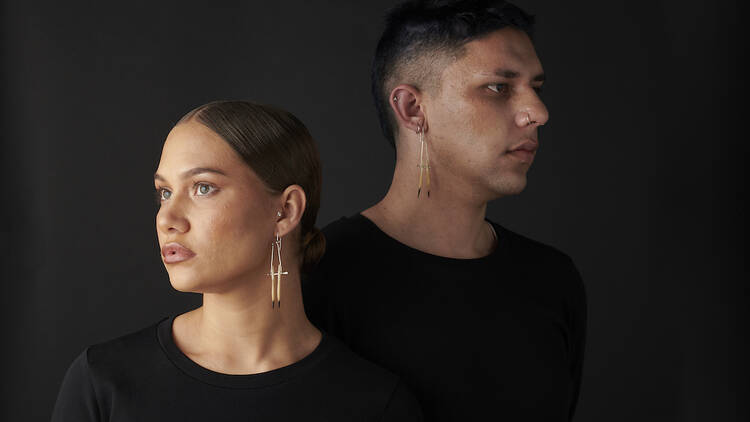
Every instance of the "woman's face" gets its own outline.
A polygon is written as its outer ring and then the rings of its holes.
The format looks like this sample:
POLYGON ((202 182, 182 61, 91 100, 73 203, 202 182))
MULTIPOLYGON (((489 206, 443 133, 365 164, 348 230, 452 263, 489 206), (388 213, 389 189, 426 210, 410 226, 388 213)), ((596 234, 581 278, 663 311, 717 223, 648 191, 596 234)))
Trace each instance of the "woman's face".
POLYGON ((173 127, 165 142, 155 178, 155 185, 160 206, 156 219, 156 228, 163 261, 169 275, 172 286, 179 291, 207 293, 219 293, 228 291, 268 272, 270 244, 274 236, 277 207, 272 194, 226 141, 205 126, 192 120, 173 127))

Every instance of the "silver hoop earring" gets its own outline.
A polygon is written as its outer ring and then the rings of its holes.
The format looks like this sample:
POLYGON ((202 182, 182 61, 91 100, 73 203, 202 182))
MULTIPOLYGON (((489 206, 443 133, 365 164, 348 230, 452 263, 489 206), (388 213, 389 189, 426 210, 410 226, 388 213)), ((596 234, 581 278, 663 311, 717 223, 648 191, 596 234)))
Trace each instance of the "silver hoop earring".
POLYGON ((271 243, 270 267, 270 271, 268 274, 271 278, 271 287, 272 309, 277 301, 280 309, 281 297, 281 276, 289 273, 287 272, 283 272, 281 257, 281 252, 282 242, 280 237, 276 233, 276 240, 271 243), (274 260, 274 248, 276 249, 276 253, 278 260, 278 266, 275 272, 274 269, 273 262, 274 260))

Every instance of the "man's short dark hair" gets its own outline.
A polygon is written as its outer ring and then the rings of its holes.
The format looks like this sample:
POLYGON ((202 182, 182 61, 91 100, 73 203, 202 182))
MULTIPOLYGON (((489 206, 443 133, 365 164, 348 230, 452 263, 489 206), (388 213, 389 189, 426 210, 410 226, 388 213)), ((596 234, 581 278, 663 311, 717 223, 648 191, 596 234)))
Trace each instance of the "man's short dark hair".
POLYGON ((397 125, 390 109, 388 96, 396 83, 409 83, 420 89, 439 83, 439 76, 446 61, 460 58, 465 44, 497 30, 510 26, 524 31, 531 37, 535 19, 513 4, 500 0, 461 0, 445 1, 438 0, 426 1, 406 1, 387 12, 385 29, 378 43, 371 71, 371 87, 382 131, 391 146, 395 148, 395 132, 397 125))

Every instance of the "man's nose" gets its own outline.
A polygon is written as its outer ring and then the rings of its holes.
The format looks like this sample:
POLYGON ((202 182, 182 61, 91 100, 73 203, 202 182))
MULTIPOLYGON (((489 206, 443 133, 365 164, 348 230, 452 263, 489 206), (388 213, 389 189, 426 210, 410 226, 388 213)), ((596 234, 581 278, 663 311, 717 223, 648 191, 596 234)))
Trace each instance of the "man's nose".
POLYGON ((530 90, 531 92, 519 103, 518 112, 516 113, 515 120, 516 126, 523 127, 534 125, 535 126, 542 126, 549 120, 549 114, 547 108, 534 90, 530 90))

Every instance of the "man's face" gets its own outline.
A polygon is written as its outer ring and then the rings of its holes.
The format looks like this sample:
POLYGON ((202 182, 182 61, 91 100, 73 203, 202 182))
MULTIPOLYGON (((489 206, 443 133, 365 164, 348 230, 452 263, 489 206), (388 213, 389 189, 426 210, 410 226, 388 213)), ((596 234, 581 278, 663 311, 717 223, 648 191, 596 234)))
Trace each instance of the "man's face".
POLYGON ((431 164, 443 187, 450 183, 451 188, 485 200, 521 192, 526 184, 526 173, 532 163, 538 141, 538 126, 545 124, 549 115, 538 94, 544 78, 542 67, 529 37, 522 31, 512 28, 505 28, 465 44, 465 55, 448 65, 443 71, 439 90, 426 91, 422 102, 427 124, 426 140, 431 144, 431 164))

